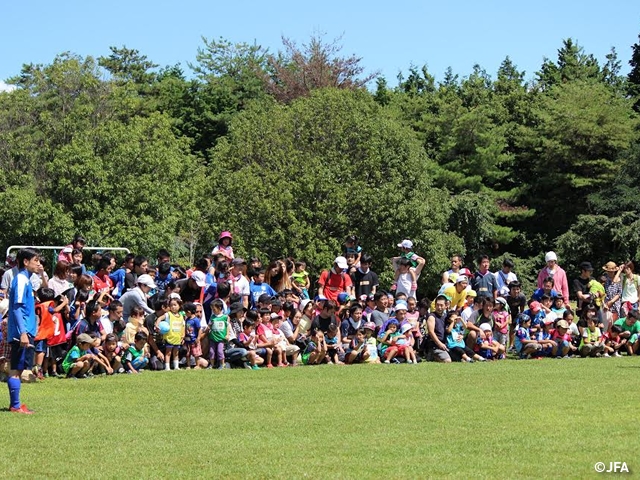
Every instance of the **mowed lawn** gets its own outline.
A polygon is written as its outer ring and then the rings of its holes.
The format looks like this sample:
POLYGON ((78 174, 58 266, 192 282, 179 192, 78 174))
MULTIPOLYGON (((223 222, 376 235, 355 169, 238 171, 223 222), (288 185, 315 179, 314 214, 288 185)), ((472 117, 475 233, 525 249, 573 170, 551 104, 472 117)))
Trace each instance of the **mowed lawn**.
MULTIPOLYGON (((632 475, 640 473, 639 434, 640 358, 509 361, 488 364, 452 364, 324 366, 252 371, 247 370, 156 372, 79 380, 49 379, 42 383, 23 386, 23 400, 38 413, 29 417, 0 411, 0 478, 416 478, 439 477, 462 478, 580 478, 596 476, 594 462, 626 461, 632 475)), ((0 398, 8 399, 5 383, 1 385, 0 398)))

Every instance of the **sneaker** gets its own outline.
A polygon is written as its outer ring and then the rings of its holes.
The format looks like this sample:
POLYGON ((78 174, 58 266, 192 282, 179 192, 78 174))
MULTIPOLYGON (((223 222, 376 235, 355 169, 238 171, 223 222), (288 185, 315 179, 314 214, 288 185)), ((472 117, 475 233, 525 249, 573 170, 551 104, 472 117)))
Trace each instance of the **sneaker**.
POLYGON ((170 371, 171 369, 169 364, 165 364, 164 372, 165 371, 170 371))
POLYGON ((602 357, 603 356, 602 354, 598 352, 598 353, 595 354, 595 357, 598 358, 602 357))
POLYGON ((250 367, 250 369, 255 370, 260 370, 260 367, 258 365, 254 365, 250 367))
POLYGON ((610 358, 610 355, 608 353, 604 353, 602 356, 606 358, 610 358))
POLYGON ((483 357, 479 357, 481 358, 477 361, 484 362, 488 361, 487 360, 487 359, 483 357))
POLYGON ((388 360, 384 360, 384 362, 382 363, 389 364, 390 364, 390 361, 388 360))
POLYGON ((616 350, 613 354, 613 357, 621 357, 621 354, 617 351, 616 350))
POLYGON ((247 362, 244 362, 243 365, 244 368, 247 369, 252 369, 251 365, 247 362))
POLYGON ((117 371, 118 375, 119 374, 125 373, 125 369, 122 367, 120 367, 117 371))
POLYGON ((398 364, 402 363, 396 358, 393 358, 391 361, 391 363, 398 364))
POLYGON ((11 407, 10 410, 11 412, 29 415, 34 414, 35 412, 29 409, 26 405, 23 404, 18 408, 11 407))
POLYGON ((465 361, 468 363, 474 363, 474 359, 470 358, 469 358, 465 361))
POLYGON ((415 363, 411 360, 407 360, 406 364, 407 363, 408 364, 412 364, 415 363))

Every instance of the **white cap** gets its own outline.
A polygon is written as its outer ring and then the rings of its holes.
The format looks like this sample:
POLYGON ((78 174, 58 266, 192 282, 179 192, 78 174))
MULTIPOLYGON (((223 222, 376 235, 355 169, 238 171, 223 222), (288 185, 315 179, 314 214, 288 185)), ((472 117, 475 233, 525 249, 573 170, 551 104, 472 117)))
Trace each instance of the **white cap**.
POLYGON ((301 312, 305 310, 306 306, 312 301, 309 299, 305 299, 301 301, 299 305, 299 309, 301 312))
POLYGON ((411 324, 407 323, 404 323, 401 329, 401 333, 405 333, 410 330, 412 329, 412 328, 411 324))
POLYGON ((151 276, 147 274, 144 274, 139 276, 137 280, 137 284, 141 284, 149 287, 153 289, 157 288, 157 287, 154 281, 151 276))
POLYGON ((337 264, 338 267, 342 269, 347 269, 348 267, 348 265, 345 257, 341 256, 339 256, 335 258, 334 263, 337 264))
POLYGON ((463 275, 461 275, 456 278, 456 283, 468 282, 469 281, 467 277, 463 275))
POLYGON ((555 253, 556 252, 550 251, 546 253, 545 258, 545 262, 553 261, 557 261, 557 257, 555 253))
POLYGON ((200 271, 194 271, 191 276, 190 278, 196 283, 198 287, 205 287, 206 285, 206 277, 204 273, 200 271))
POLYGON ((485 322, 480 325, 480 329, 484 331, 491 331, 492 329, 491 325, 490 324, 485 322))
POLYGON ((401 243, 397 244, 398 247, 403 248, 412 249, 413 247, 413 243, 412 241, 408 239, 404 239, 401 243))

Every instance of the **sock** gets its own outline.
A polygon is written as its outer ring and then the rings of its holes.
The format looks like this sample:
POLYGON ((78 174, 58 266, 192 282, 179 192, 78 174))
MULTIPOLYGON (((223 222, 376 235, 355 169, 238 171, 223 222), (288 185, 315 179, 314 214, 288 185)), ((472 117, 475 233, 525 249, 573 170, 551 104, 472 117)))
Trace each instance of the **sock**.
POLYGON ((20 408, 21 404, 20 399, 20 394, 21 382, 20 378, 10 377, 7 382, 9 390, 10 400, 10 408, 20 408))
POLYGON ((177 361, 173 361, 173 366, 174 370, 180 369, 179 368, 179 362, 177 361))

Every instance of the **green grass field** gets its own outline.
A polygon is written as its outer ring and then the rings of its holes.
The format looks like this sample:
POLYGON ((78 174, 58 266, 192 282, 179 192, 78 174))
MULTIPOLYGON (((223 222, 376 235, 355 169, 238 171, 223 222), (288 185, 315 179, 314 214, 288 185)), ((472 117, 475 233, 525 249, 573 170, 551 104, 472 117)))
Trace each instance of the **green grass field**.
POLYGON ((325 366, 253 371, 244 370, 157 372, 80 380, 49 379, 42 383, 23 386, 23 401, 38 413, 30 417, 0 411, 0 478, 416 478, 439 477, 462 478, 574 478, 597 477, 594 462, 626 461, 632 476, 640 473, 638 422, 638 398, 640 390, 640 358, 527 361, 510 360, 488 364, 450 364, 325 366))

